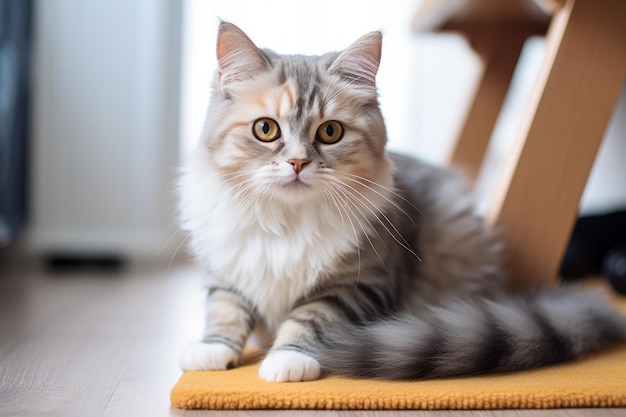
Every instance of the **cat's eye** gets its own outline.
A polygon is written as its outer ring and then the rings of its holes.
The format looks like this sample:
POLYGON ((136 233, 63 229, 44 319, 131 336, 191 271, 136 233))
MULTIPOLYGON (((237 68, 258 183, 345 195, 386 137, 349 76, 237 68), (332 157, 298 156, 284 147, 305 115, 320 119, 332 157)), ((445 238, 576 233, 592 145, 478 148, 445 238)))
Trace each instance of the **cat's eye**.
POLYGON ((252 130, 253 135, 259 140, 265 142, 270 142, 275 140, 279 138, 281 134, 280 128, 276 121, 268 118, 260 118, 254 122, 252 130))
POLYGON ((317 140, 324 144, 332 144, 336 143, 342 139, 344 131, 343 127, 341 123, 333 120, 334 121, 327 121, 321 124, 318 129, 316 135, 317 140))

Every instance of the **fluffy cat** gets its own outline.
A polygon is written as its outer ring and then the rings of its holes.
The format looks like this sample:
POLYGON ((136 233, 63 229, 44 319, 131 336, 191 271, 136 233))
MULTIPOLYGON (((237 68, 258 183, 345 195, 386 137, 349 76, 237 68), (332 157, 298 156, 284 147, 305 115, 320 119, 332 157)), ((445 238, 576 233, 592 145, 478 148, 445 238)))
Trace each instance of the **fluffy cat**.
POLYGON ((305 381, 317 379, 325 373, 339 373, 371 378, 426 378, 530 368, 577 357, 599 348, 626 340, 626 320, 596 295, 563 288, 521 295, 508 294, 501 266, 501 244, 476 215, 462 180, 448 170, 385 151, 386 131, 378 103, 375 79, 380 60, 382 37, 378 32, 366 34, 342 52, 315 56, 285 56, 257 47, 239 28, 227 22, 219 26, 217 47, 218 71, 200 143, 185 169, 180 183, 182 224, 190 233, 191 247, 209 280, 204 339, 188 347, 179 358, 183 370, 223 370, 237 365, 251 332, 265 335, 268 351, 258 373, 268 381, 305 381))

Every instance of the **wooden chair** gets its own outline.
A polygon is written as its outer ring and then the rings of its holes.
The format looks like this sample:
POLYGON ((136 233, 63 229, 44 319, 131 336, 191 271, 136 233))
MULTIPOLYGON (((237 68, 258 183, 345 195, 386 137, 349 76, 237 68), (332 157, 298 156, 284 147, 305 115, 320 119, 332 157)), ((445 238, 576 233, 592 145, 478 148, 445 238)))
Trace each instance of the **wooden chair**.
POLYGON ((546 32, 546 52, 543 64, 526 109, 522 124, 486 216, 488 225, 500 227, 507 243, 508 257, 507 267, 515 286, 552 286, 557 280, 559 266, 578 212, 579 202, 596 155, 626 77, 626 0, 576 0, 550 1, 551 18, 529 0, 426 0, 413 19, 414 30, 453 30, 464 34, 484 62, 483 74, 450 158, 450 163, 463 171, 473 180, 477 175, 523 44, 528 36, 546 32))

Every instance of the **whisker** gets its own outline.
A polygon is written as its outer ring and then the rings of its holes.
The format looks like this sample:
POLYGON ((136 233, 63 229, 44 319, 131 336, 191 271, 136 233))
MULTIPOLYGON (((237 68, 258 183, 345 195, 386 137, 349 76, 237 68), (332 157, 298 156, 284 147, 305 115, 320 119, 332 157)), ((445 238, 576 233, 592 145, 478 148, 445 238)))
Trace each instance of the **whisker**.
POLYGON ((191 234, 188 234, 178 246, 171 257, 169 262, 167 271, 170 272, 173 261, 178 252, 191 236, 191 234))
MULTIPOLYGON (((182 230, 183 230, 183 227, 180 227, 175 231, 171 235, 162 246, 158 253, 157 252, 157 257, 160 256, 167 247, 174 237, 182 230)), ((175 221, 171 223, 173 224, 175 221)))
POLYGON ((229 180, 244 176, 255 171, 237 171, 237 172, 226 174, 219 182, 222 187, 216 194, 210 196, 210 198, 214 199, 216 203, 226 200, 229 205, 233 201, 233 191, 235 197, 237 197, 245 192, 254 181, 254 178, 248 178, 240 182, 233 184, 228 183, 229 180))
POLYGON ((367 182, 373 185, 377 186, 390 193, 402 200, 409 205, 418 213, 423 217, 423 213, 410 201, 397 192, 393 189, 389 187, 384 186, 376 182, 364 177, 353 174, 347 173, 343 175, 351 178, 346 178, 354 181, 376 193, 384 198, 392 204, 402 212, 408 218, 415 224, 412 216, 407 213, 399 206, 392 200, 382 194, 371 188, 359 181, 356 181, 354 178, 367 182))
POLYGON ((164 235, 167 234, 170 228, 171 227, 177 223, 178 223, 179 220, 175 218, 175 219, 170 222, 163 232, 164 235))
POLYGON ((345 183, 341 183, 343 187, 346 187, 351 190, 358 194, 364 201, 357 198, 356 200, 360 202, 379 222, 385 229, 393 239, 415 257, 421 261, 421 259, 410 246, 410 245, 402 235, 384 212, 375 204, 362 193, 355 188, 345 183), (371 207, 375 208, 386 221, 396 233, 395 235, 381 219, 365 202, 367 202, 371 207), (400 241, 397 236, 401 238, 403 242, 400 241))
MULTIPOLYGON (((261 196, 262 190, 257 187, 255 183, 247 184, 245 188, 239 191, 236 195, 237 198, 241 197, 241 195, 245 193, 245 194, 239 201, 235 208, 237 210, 243 212, 247 212, 257 199, 260 194, 261 196)), ((265 190, 267 186, 263 186, 263 190, 265 190)))
MULTIPOLYGON (((382 243, 386 250, 387 246, 382 238, 376 229, 368 218, 358 206, 359 205, 364 208, 367 208, 360 200, 350 193, 345 190, 339 189, 344 196, 346 202, 351 203, 354 208, 359 212, 361 218, 366 221, 370 225, 370 230, 374 232, 378 236, 378 241, 382 243)), ((384 261, 371 240, 368 233, 361 222, 357 216, 355 219, 360 225, 367 240, 380 261, 384 264, 384 261)), ((342 188, 345 184, 338 182, 337 185, 342 188)), ((350 210, 353 214, 354 216, 354 211, 350 210)))
POLYGON ((324 194, 331 193, 328 194, 340 215, 342 222, 344 225, 344 233, 346 233, 346 223, 343 216, 344 213, 350 224, 354 234, 355 240, 357 244, 357 250, 358 248, 359 241, 357 232, 353 222, 349 214, 345 208, 341 205, 340 196, 338 196, 336 191, 332 188, 333 187, 329 185, 323 188, 324 194), (325 188, 328 188, 327 191, 325 188))
MULTIPOLYGON (((360 246, 356 229, 352 220, 347 211, 348 210, 351 212, 354 218, 362 229, 364 234, 369 241, 367 234, 363 226, 355 215, 351 208, 342 206, 344 205, 338 204, 343 208, 348 219, 354 232, 357 245, 357 250, 358 264, 357 275, 355 283, 355 292, 360 281, 361 269, 361 253, 360 246)), ((327 189, 336 196, 335 197, 338 201, 340 203, 341 196, 338 194, 338 190, 331 186, 327 189)))

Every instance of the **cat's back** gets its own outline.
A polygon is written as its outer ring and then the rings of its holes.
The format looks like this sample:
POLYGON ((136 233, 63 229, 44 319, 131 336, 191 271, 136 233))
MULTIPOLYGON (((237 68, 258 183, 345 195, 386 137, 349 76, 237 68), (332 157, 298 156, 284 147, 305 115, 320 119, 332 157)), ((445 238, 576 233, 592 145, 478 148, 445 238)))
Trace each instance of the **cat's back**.
POLYGON ((437 216, 450 209, 454 205, 459 210, 473 209, 473 199, 464 178, 458 173, 448 168, 438 166, 408 155, 389 151, 388 155, 394 166, 394 184, 403 198, 407 199, 410 204, 420 211, 419 216, 437 216))
MULTIPOLYGON (((438 292, 444 293, 455 288, 475 292, 483 292, 487 288, 495 289, 503 284, 502 263, 502 245, 494 232, 486 227, 483 220, 475 211, 474 199, 464 178, 457 172, 445 167, 436 166, 409 156, 395 153, 388 153, 395 167, 394 183, 401 202, 416 224, 418 231, 414 244, 421 261, 420 266, 419 293, 426 296, 438 292)), ((407 222, 407 216, 402 215, 403 221, 407 222)))

